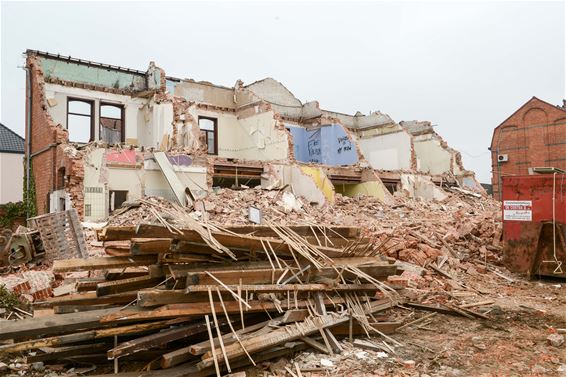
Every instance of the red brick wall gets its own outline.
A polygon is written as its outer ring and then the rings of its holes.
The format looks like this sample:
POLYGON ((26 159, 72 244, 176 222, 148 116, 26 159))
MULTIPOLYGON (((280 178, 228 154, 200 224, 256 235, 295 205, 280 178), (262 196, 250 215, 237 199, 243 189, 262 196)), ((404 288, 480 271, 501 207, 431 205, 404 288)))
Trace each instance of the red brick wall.
MULTIPOLYGON (((43 74, 40 66, 35 57, 29 56, 27 60, 27 66, 30 70, 31 78, 31 154, 39 153, 32 157, 32 168, 36 191, 37 208, 38 214, 43 214, 48 212, 49 200, 49 193, 56 189, 56 175, 58 166, 57 162, 61 163, 62 155, 57 153, 57 148, 55 144, 66 142, 68 138, 67 131, 56 125, 54 123, 47 111, 47 106, 43 89, 43 74)), ((26 153, 28 153, 27 148, 27 141, 29 136, 26 128, 26 153)), ((27 102, 26 109, 29 104, 27 102)), ((28 113, 26 110, 26 118, 28 113)))
POLYGON ((534 97, 524 105, 494 130, 491 146, 492 156, 492 174, 493 194, 494 198, 499 199, 499 177, 509 175, 528 175, 530 167, 555 167, 566 170, 566 111, 562 108, 555 106, 534 97), (498 163, 498 154, 508 154, 508 162, 498 163))

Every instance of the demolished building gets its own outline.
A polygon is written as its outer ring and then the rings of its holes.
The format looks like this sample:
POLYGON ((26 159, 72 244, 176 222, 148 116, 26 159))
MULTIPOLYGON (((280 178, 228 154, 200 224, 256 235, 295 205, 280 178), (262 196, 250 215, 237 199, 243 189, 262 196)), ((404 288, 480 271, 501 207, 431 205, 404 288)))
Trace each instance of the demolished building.
POLYGON ((483 192, 472 171, 464 170, 459 152, 449 148, 428 122, 396 122, 381 112, 350 115, 324 110, 316 101, 303 103, 278 81, 269 78, 246 85, 238 80, 233 87, 224 87, 206 82, 170 77, 152 62, 146 72, 82 60, 28 49, 26 53, 28 75, 26 145, 28 173, 35 187, 38 214, 55 212, 75 207, 83 220, 92 221, 103 220, 124 202, 147 196, 158 196, 183 204, 204 197, 215 187, 253 186, 274 187, 290 187, 295 194, 321 206, 333 202, 336 194, 348 196, 370 195, 387 204, 395 192, 401 191, 410 196, 441 200, 445 195, 442 188, 453 186, 483 192))

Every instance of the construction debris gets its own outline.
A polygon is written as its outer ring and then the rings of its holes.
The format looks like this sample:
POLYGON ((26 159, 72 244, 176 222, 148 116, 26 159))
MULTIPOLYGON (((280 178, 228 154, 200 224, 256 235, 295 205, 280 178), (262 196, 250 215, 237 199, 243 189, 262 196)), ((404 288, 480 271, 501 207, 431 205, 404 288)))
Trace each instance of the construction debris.
MULTIPOLYGON (((441 321, 464 320, 490 328, 498 310, 494 294, 480 281, 499 278, 492 265, 498 262, 500 227, 493 202, 458 193, 450 195, 444 203, 398 198, 398 204, 384 205, 366 197, 355 199, 339 197, 334 206, 316 209, 300 198, 293 199, 301 206, 290 210, 273 192, 259 189, 221 190, 204 201, 205 212, 188 209, 154 197, 125 205, 105 226, 86 233, 87 257, 56 258, 47 270, 27 270, 24 264, 15 272, 0 279, 0 284, 17 293, 1 315, 9 320, 0 325, 0 358, 9 366, 20 360, 20 370, 42 371, 64 361, 65 368, 87 366, 90 373, 124 372, 144 369, 147 376, 223 375, 251 367, 269 369, 276 375, 305 376, 325 370, 340 374, 347 367, 371 370, 420 369, 412 349, 430 352, 434 345, 415 343, 413 332, 436 334, 441 321), (247 210, 252 205, 262 210, 262 224, 249 223, 247 210), (240 209, 230 209, 233 201, 240 202, 240 209), (29 295, 27 306, 16 305, 29 295)), ((472 341, 474 349, 487 352, 488 342, 477 337, 472 341)), ((447 351, 434 348, 433 363, 444 357, 447 351)), ((548 343, 559 344, 558 339, 548 338, 548 343)))

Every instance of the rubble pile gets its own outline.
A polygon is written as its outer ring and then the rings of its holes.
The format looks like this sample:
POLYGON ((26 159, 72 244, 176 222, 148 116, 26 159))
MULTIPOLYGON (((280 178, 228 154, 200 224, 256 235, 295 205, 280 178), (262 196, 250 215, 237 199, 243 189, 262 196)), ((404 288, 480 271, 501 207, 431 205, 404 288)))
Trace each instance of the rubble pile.
MULTIPOLYGON (((314 225, 355 226, 363 229, 364 235, 380 245, 382 254, 422 266, 441 257, 449 257, 452 264, 463 262, 466 269, 468 260, 498 263, 501 257, 501 240, 502 230, 499 202, 489 198, 471 196, 460 193, 450 193, 443 202, 429 201, 398 196, 392 205, 383 204, 378 198, 367 196, 352 198, 336 194, 335 203, 320 207, 300 198, 295 197, 292 193, 278 190, 265 190, 258 188, 244 190, 218 189, 205 199, 195 202, 191 216, 196 219, 203 220, 222 226, 229 225, 250 225, 248 212, 250 207, 260 208, 263 220, 282 225, 314 225)), ((148 198, 140 203, 130 203, 109 219, 109 225, 130 225, 158 221, 150 208, 154 203, 170 209, 172 204, 160 198, 148 198)))
MULTIPOLYGON (((318 207, 288 192, 262 189, 236 190, 220 189, 205 199, 196 201, 190 210, 158 198, 145 198, 116 210, 105 226, 90 232, 88 258, 54 259, 48 294, 29 298, 35 312, 50 311, 45 317, 17 314, 17 321, 3 322, 0 332, 0 358, 23 354, 26 364, 55 362, 64 356, 69 364, 94 363, 104 370, 127 368, 141 361, 149 376, 160 376, 161 370, 169 376, 219 375, 246 367, 257 366, 312 349, 329 355, 322 367, 330 370, 338 359, 347 364, 367 359, 366 369, 376 365, 374 358, 389 358, 387 363, 412 365, 410 360, 392 361, 402 345, 394 337, 398 330, 407 331, 414 323, 427 323, 435 312, 472 319, 489 320, 479 309, 494 303, 476 296, 470 305, 469 291, 480 292, 472 283, 461 281, 462 275, 477 276, 498 260, 500 230, 495 202, 457 193, 438 203, 398 197, 395 205, 385 205, 370 197, 349 198, 338 195, 334 204, 318 207), (251 224, 247 217, 250 205, 262 210, 262 224, 251 224), (407 308, 428 312, 418 318, 406 314, 407 308), (379 341, 360 338, 379 337, 379 341)), ((279 364, 287 374, 311 370, 307 354, 298 365, 279 364)), ((33 271, 23 271, 17 276, 5 277, 4 285, 14 287, 33 271)))
POLYGON ((134 228, 126 226, 109 226, 100 230, 97 236, 110 256, 54 260, 53 272, 60 275, 85 271, 107 271, 103 276, 70 278, 68 294, 36 301, 34 308, 52 308, 57 314, 42 318, 31 318, 4 324, 0 329, 0 340, 12 339, 11 343, 0 346, 0 355, 33 351, 25 360, 29 363, 55 360, 74 350, 72 360, 78 362, 103 350, 110 359, 131 360, 154 351, 154 360, 147 367, 178 370, 195 375, 215 374, 295 352, 308 346, 323 349, 330 353, 343 350, 337 337, 374 333, 387 337, 400 323, 385 320, 385 314, 376 322, 375 314, 387 310, 404 301, 393 286, 383 281, 404 268, 379 256, 356 227, 264 226, 222 228, 195 220, 181 208, 166 209, 153 202, 151 212, 159 211, 160 225, 141 224, 134 228), (96 339, 97 343, 83 345, 84 340, 96 339), (125 338, 117 342, 117 335, 125 338), (164 219, 175 219, 174 223, 164 219))

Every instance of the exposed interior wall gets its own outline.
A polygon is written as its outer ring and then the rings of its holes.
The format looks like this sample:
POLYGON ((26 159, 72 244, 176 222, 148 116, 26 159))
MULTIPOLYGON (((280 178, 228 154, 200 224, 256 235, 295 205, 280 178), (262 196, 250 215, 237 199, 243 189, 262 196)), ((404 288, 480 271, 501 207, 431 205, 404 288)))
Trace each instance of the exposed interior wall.
POLYGON ((421 198, 427 200, 434 200, 441 201, 447 198, 447 194, 439 187, 433 183, 430 176, 422 175, 402 174, 400 175, 402 188, 411 198, 421 198))
POLYGON ((359 112, 354 115, 352 115, 336 112, 326 110, 322 110, 323 117, 328 118, 334 118, 339 120, 341 124, 354 130, 368 128, 374 128, 396 123, 387 115, 378 111, 373 112, 369 115, 365 115, 359 112))
POLYGON ((341 125, 323 125, 319 127, 307 129, 289 124, 285 124, 293 136, 294 156, 297 161, 311 163, 316 163, 333 166, 348 165, 356 164, 358 161, 358 157, 354 142, 341 125))
MULTIPOLYGON (((91 84, 98 86, 126 90, 147 90, 146 74, 131 70, 127 72, 116 70, 107 69, 103 67, 85 65, 70 61, 66 61, 40 56, 39 60, 46 79, 51 80, 55 79, 57 80, 91 84)), ((157 72, 157 79, 160 80, 159 74, 157 72)))
POLYGON ((277 104, 285 106, 290 106, 301 107, 302 105, 301 101, 294 96, 283 84, 272 78, 267 78, 248 85, 245 88, 249 90, 258 97, 267 102, 273 104, 277 104))
POLYGON ((335 199, 335 193, 333 184, 322 169, 318 167, 308 166, 300 166, 300 171, 304 174, 310 176, 319 190, 323 193, 325 197, 328 202, 333 203, 335 199))
POLYGON ((440 175, 452 172, 452 165, 453 157, 451 153, 441 145, 441 141, 435 138, 433 134, 414 136, 414 148, 417 160, 417 171, 435 175, 440 175))
POLYGON ((47 109, 54 122, 67 130, 67 104, 68 98, 86 99, 94 102, 94 140, 100 140, 100 128, 99 124, 100 114, 100 103, 105 102, 124 106, 125 134, 125 139, 128 144, 158 148, 163 140, 163 135, 172 133, 173 107, 172 103, 156 103, 151 100, 124 95, 71 87, 55 84, 45 83, 45 94, 48 104, 47 109))
MULTIPOLYGON (((86 221, 94 221, 101 220, 107 217, 109 212, 109 195, 111 190, 128 191, 127 201, 139 199, 146 195, 160 196, 170 200, 175 200, 175 197, 163 174, 154 160, 151 153, 145 153, 133 150, 114 150, 102 148, 94 148, 83 159, 85 165, 84 184, 85 195, 84 200, 86 221)), ((203 166, 194 166, 191 158, 185 155, 181 158, 169 155, 169 159, 172 163, 173 169, 179 178, 195 195, 200 196, 207 192, 207 168, 203 166)))
POLYGON ((365 158, 370 164, 372 168, 379 170, 410 170, 412 166, 412 143, 411 136, 394 125, 388 127, 372 129, 373 130, 359 130, 356 134, 361 151, 365 158))
POLYGON ((11 202, 17 202, 22 200, 23 196, 23 182, 24 172, 23 159, 24 155, 19 153, 4 153, 0 152, 0 204, 11 202))
POLYGON ((311 203, 316 203, 321 207, 329 201, 333 203, 334 197, 334 190, 332 184, 320 169, 310 168, 305 169, 297 165, 270 164, 267 169, 278 181, 280 187, 289 185, 292 191, 295 195, 303 197, 311 203))
POLYGON ((137 136, 138 140, 138 145, 159 148, 163 145, 164 141, 167 141, 173 134, 173 104, 169 102, 155 103, 153 101, 142 109, 143 111, 143 122, 138 122, 138 132, 137 136))
POLYGON ((234 89, 217 86, 209 83, 185 80, 174 85, 174 90, 173 95, 182 97, 192 102, 211 104, 215 106, 234 109, 236 105, 234 89))
POLYGON ((198 121, 199 116, 216 118, 218 127, 218 157, 239 159, 246 160, 269 161, 284 160, 288 159, 289 149, 289 142, 287 133, 279 128, 273 111, 260 111, 259 107, 253 109, 251 113, 236 113, 212 110, 193 106, 189 111, 193 118, 198 121))
POLYGON ((384 186, 380 182, 376 181, 370 181, 357 184, 334 184, 335 192, 350 197, 369 196, 377 198, 381 201, 385 201, 388 193, 384 186))

